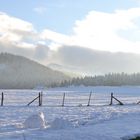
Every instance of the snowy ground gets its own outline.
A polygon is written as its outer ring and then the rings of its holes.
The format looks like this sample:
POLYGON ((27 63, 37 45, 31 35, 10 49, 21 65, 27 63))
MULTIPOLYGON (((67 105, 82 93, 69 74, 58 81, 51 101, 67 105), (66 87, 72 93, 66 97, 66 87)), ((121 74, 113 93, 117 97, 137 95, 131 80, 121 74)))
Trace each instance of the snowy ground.
POLYGON ((43 104, 45 106, 37 107, 37 101, 31 106, 25 106, 34 96, 35 98, 38 91, 21 90, 23 91, 16 90, 4 91, 5 95, 4 107, 0 107, 0 139, 5 140, 115 140, 128 139, 140 135, 140 105, 135 104, 140 100, 140 87, 83 87, 72 87, 68 88, 62 88, 50 89, 42 92, 46 95, 44 95, 43 104), (110 92, 115 92, 113 93, 127 105, 121 106, 117 105, 109 106, 108 105, 110 101, 110 92), (39 120, 34 117, 30 118, 33 114, 39 114, 41 111, 45 117, 39 125, 39 120), (90 91, 94 91, 91 104, 93 106, 87 107, 88 96, 90 91), (61 108, 62 96, 64 91, 66 94, 66 106, 61 108), (31 127, 27 125, 24 126, 25 122, 27 123, 28 119, 31 127), (80 103, 83 106, 79 106, 80 103))

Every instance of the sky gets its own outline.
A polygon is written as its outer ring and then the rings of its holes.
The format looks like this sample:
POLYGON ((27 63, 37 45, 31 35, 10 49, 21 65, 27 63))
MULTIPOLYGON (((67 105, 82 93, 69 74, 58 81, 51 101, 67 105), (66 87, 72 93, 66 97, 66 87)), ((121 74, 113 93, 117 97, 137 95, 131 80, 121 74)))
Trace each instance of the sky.
POLYGON ((140 72, 140 0, 70 0, 0 0, 0 52, 6 52, 24 56, 39 62, 47 66, 58 67, 66 71, 70 71, 86 75, 104 74, 112 72, 122 72, 131 73, 140 72))

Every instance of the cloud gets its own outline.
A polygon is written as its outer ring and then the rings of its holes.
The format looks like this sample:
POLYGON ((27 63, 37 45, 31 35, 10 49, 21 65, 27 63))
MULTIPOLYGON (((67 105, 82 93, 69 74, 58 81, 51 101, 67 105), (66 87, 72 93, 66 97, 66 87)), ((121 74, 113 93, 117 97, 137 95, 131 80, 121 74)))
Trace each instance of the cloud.
POLYGON ((32 24, 23 20, 10 16, 5 13, 0 13, 0 52, 7 52, 24 56, 29 58, 34 59, 43 63, 43 62, 45 55, 47 58, 47 54, 46 54, 48 50, 47 45, 46 47, 41 44, 41 40, 39 36, 39 34, 34 28, 32 24), (38 54, 41 53, 40 55, 38 54))
POLYGON ((139 4, 140 4, 140 0, 131 0, 133 1, 139 4))
POLYGON ((0 13, 0 32, 1 36, 0 37, 0 41, 5 42, 9 42, 13 44, 14 43, 18 43, 24 41, 29 39, 27 38, 33 39, 36 35, 36 31, 31 23, 27 22, 17 18, 13 17, 10 16, 4 13, 0 13))
POLYGON ((59 33, 46 29, 40 34, 40 38, 44 40, 48 40, 52 41, 49 45, 50 49, 52 50, 56 50, 63 45, 69 44, 67 45, 73 45, 73 43, 70 37, 66 35, 59 33))
POLYGON ((41 15, 45 13, 47 10, 48 9, 42 6, 38 7, 37 7, 33 9, 33 11, 41 15))
POLYGON ((125 72, 129 73, 138 72, 140 71, 140 64, 139 66, 140 59, 140 55, 136 54, 128 53, 113 53, 105 51, 99 51, 76 46, 62 46, 64 47, 60 47, 57 52, 54 52, 52 56, 54 62, 52 63, 57 63, 66 67, 72 67, 74 71, 78 71, 79 73, 87 75, 87 74, 91 75, 98 74, 102 74, 112 72, 125 72))
POLYGON ((134 24, 134 19, 140 17, 140 8, 133 8, 135 9, 123 10, 118 10, 113 13, 106 13, 93 11, 88 14, 84 20, 76 22, 76 26, 74 29, 74 33, 75 33, 74 37, 78 44, 79 41, 80 43, 79 45, 87 46, 89 48, 103 51, 120 52, 127 52, 140 53, 140 49, 139 48, 140 42, 132 42, 126 39, 121 37, 118 35, 118 31, 123 30, 123 31, 127 31, 129 29, 136 29, 137 27, 138 31, 140 28, 136 26, 135 22, 134 24))
POLYGON ((89 49, 104 51, 117 52, 136 53, 140 53, 140 41, 139 37, 135 42, 135 39, 131 40, 130 38, 135 38, 140 31, 140 8, 130 8, 132 9, 124 10, 117 10, 112 13, 109 13, 94 11, 89 12, 87 16, 83 19, 81 20, 77 20, 73 29, 73 34, 68 36, 47 30, 44 30, 42 33, 43 39, 49 39, 53 41, 53 43, 57 44, 58 43, 59 44, 54 46, 59 48, 60 44, 65 45, 72 45, 81 46, 87 48, 91 48, 89 49), (132 34, 127 34, 130 29, 132 33, 133 31, 133 37, 132 34))
POLYGON ((49 60, 49 56, 50 58, 49 54, 50 56, 51 50, 49 49, 50 48, 45 45, 46 44, 39 43, 36 45, 35 54, 34 52, 34 57, 33 57, 35 60, 44 64, 47 65, 47 64, 49 60))
POLYGON ((3 51, 12 53, 22 55, 40 62, 44 64, 54 63, 62 65, 66 67, 70 67, 74 70, 79 72, 83 74, 98 74, 112 72, 129 72, 127 73, 136 72, 140 72, 140 66, 139 64, 140 60, 140 39, 138 38, 140 31, 140 8, 133 8, 126 10, 117 10, 112 13, 106 13, 102 12, 94 11, 89 12, 82 20, 77 20, 73 29, 73 33, 70 35, 66 35, 52 31, 48 29, 44 29, 40 34, 34 27, 33 24, 17 18, 8 15, 4 13, 0 13, 0 52, 4 52, 3 51))
POLYGON ((2 13, 1 11, 0 16, 0 22, 1 20, 0 25, 0 32, 7 31, 14 32, 18 31, 25 32, 31 32, 35 31, 32 24, 23 20, 10 16, 5 13, 2 13))

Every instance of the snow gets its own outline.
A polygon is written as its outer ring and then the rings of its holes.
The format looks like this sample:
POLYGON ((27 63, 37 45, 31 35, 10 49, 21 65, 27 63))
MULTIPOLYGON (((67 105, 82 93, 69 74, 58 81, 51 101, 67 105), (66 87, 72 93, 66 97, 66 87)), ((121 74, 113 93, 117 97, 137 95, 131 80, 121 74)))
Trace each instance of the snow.
POLYGON ((40 113, 32 115, 28 118, 27 118, 23 124, 24 127, 27 128, 46 128, 46 124, 44 115, 41 111, 40 113))
POLYGON ((0 71, 5 71, 8 67, 6 64, 0 64, 0 71))
POLYGON ((4 91, 5 97, 4 107, 0 107, 0 139, 5 140, 69 140, 127 140, 136 136, 140 136, 140 105, 135 103, 140 100, 140 87, 131 87, 127 86, 123 87, 82 87, 77 87, 59 88, 51 89, 42 92, 46 95, 43 95, 43 107, 37 107, 37 101, 31 106, 26 106, 28 102, 35 98, 38 91, 32 90, 14 90, 4 91), (110 92, 114 92, 117 97, 127 104, 123 106, 115 105, 109 106, 108 104, 110 100, 110 92), (88 99, 89 91, 93 90, 94 88, 94 93, 93 95, 94 99, 91 103, 94 105, 87 107, 86 104, 88 99), (64 107, 60 106, 62 101, 63 90, 66 94, 66 102, 64 107), (83 101, 75 100, 74 102, 75 97, 78 98, 80 94, 83 101), (76 104, 73 106, 69 106, 68 103, 71 102, 76 104), (49 102, 50 103, 55 106, 48 106, 49 102), (59 105, 55 105, 61 101, 59 105), (17 97, 15 100, 15 95, 17 97))
POLYGON ((53 129, 61 129, 72 128, 73 126, 73 125, 69 120, 62 118, 57 118, 50 124, 50 128, 53 129))

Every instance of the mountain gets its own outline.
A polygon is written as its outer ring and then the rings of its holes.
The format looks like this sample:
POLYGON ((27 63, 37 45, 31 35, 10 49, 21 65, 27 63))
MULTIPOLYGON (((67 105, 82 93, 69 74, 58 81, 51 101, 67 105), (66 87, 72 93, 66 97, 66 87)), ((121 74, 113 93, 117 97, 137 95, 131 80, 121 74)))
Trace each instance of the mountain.
POLYGON ((71 77, 79 77, 83 76, 83 73, 85 72, 80 72, 81 70, 76 68, 72 66, 66 66, 54 63, 51 63, 46 66, 54 70, 60 71, 66 74, 67 75, 69 75, 71 77))
POLYGON ((0 88, 3 89, 25 89, 34 88, 38 86, 44 86, 48 87, 53 86, 65 80, 68 80, 69 78, 69 77, 62 73, 58 71, 53 70, 32 60, 26 58, 21 56, 9 54, 10 53, 1 53, 0 56, 0 88))

